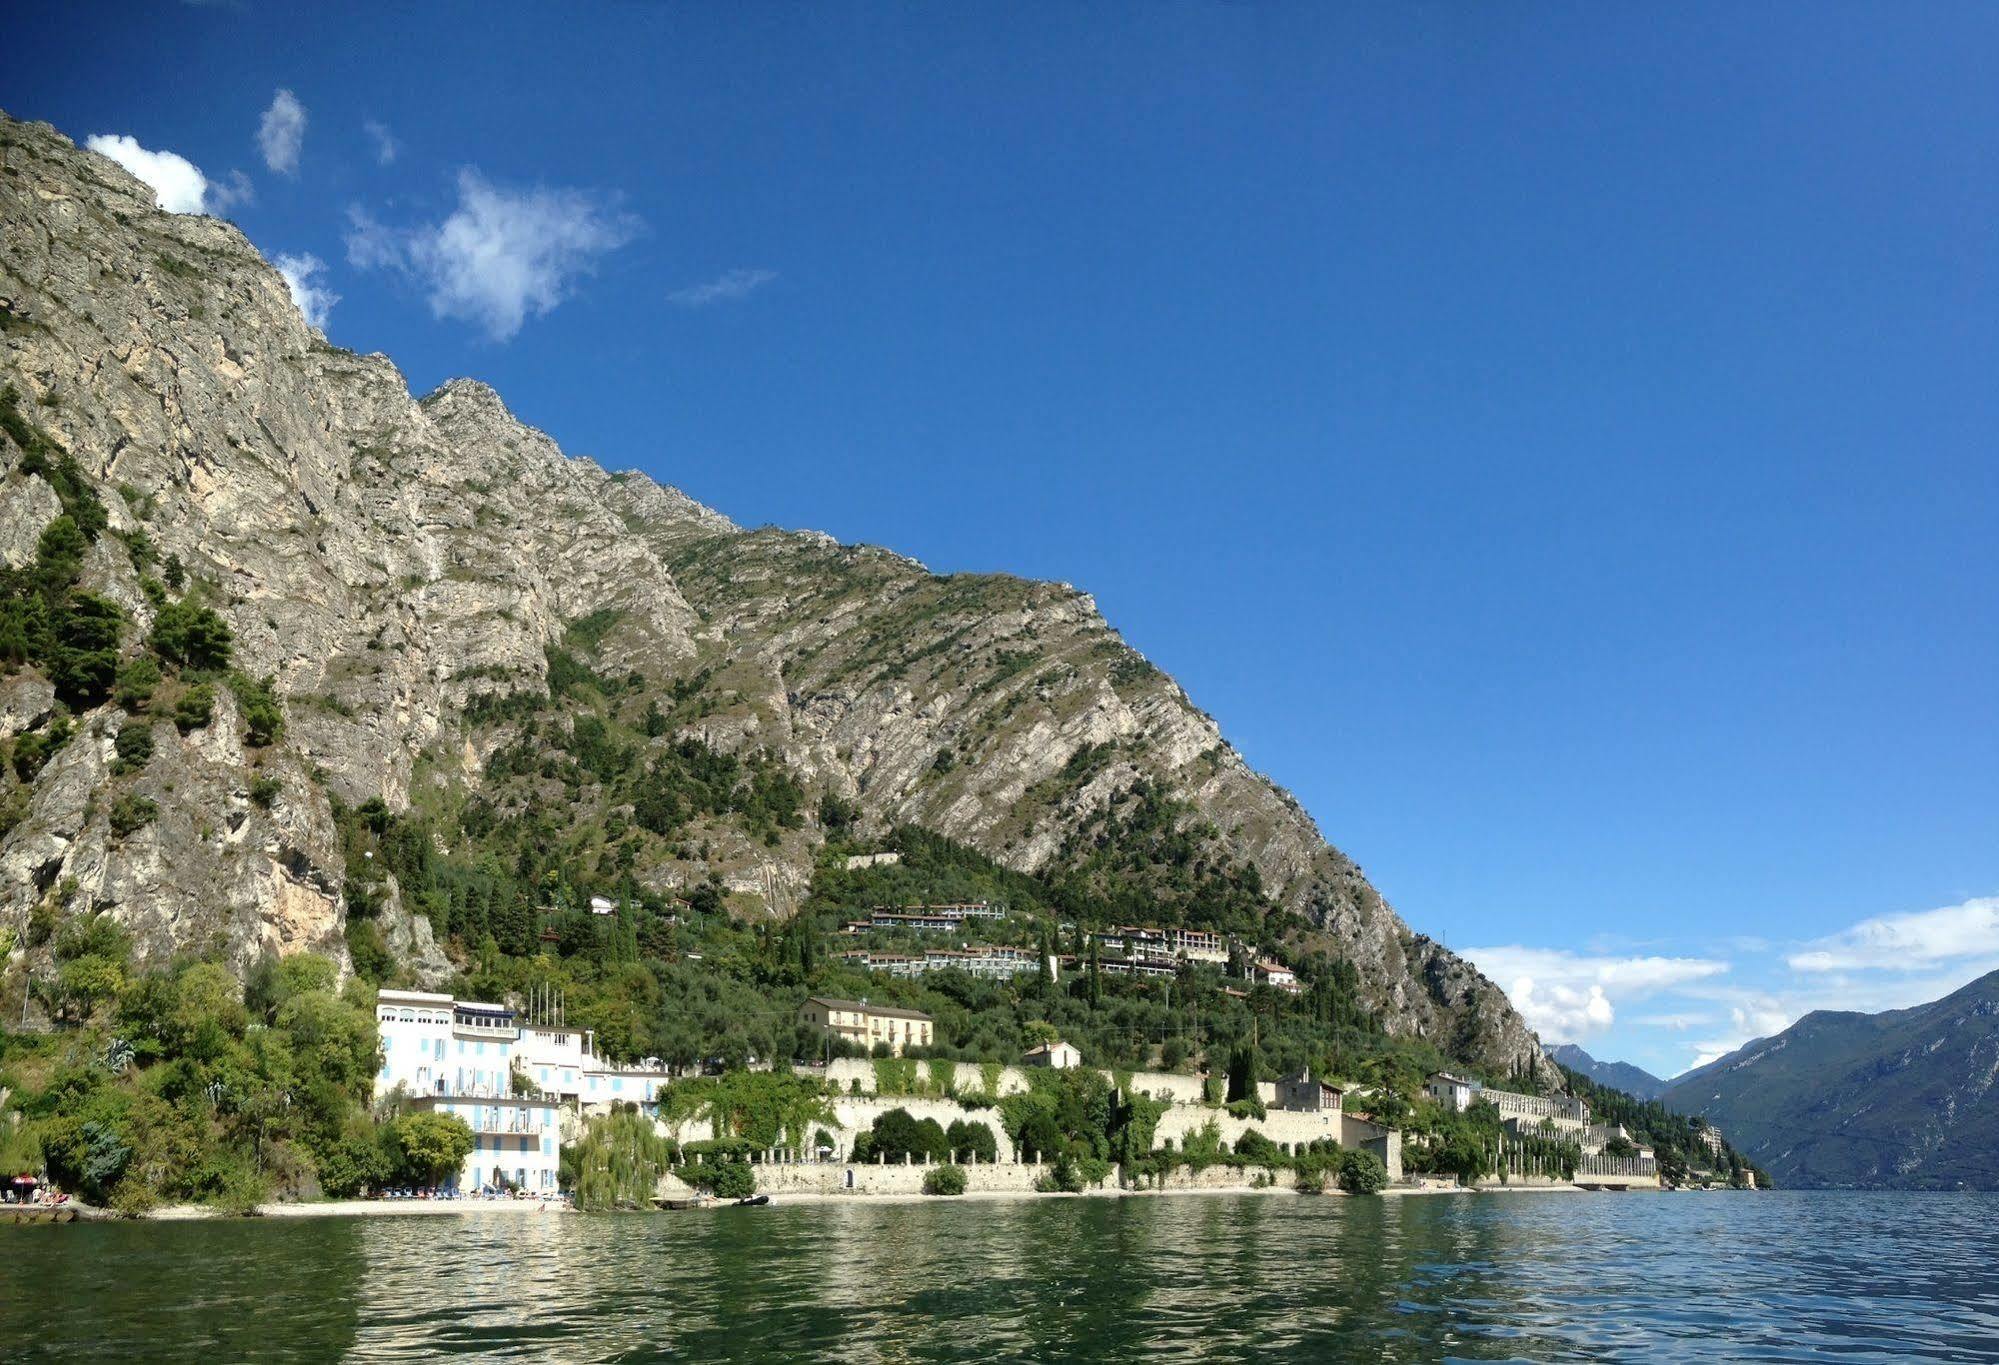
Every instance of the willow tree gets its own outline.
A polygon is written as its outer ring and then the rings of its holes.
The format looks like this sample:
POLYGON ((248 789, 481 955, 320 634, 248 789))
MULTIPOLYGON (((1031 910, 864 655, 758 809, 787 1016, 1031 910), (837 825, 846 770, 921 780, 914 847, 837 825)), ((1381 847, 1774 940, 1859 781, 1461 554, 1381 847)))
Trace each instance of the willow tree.
POLYGON ((576 1205, 580 1210, 596 1212, 620 1208, 642 1208, 654 1197, 660 1178, 670 1170, 676 1151, 674 1143, 656 1131, 653 1120, 640 1112, 624 1111, 591 1119, 584 1136, 569 1151, 576 1205))

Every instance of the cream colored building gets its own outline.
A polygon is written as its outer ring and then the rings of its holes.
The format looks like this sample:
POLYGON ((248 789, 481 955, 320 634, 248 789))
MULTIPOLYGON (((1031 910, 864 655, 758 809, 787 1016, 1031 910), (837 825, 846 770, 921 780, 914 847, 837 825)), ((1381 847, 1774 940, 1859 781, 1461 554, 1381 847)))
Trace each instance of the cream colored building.
POLYGON ((1061 1070, 1079 1068, 1082 1064, 1082 1055, 1079 1049, 1065 1041, 1058 1040, 1053 1042, 1040 1044, 1030 1049, 1023 1055, 1022 1062, 1023 1066, 1042 1067, 1061 1070))
POLYGON ((930 1016, 914 1010, 829 997, 811 997, 801 1006, 800 1017, 805 1022, 870 1050, 878 1043, 886 1043, 892 1055, 901 1055, 907 1048, 932 1045, 934 1039, 934 1026, 930 1016))
POLYGON ((1488 1088, 1476 1080, 1441 1072, 1432 1075, 1423 1087, 1429 1097, 1453 1112, 1463 1112, 1475 1103, 1491 1103, 1504 1119, 1550 1120, 1558 1130, 1575 1131, 1586 1127, 1589 1122, 1588 1106, 1582 1099, 1562 1096, 1548 1097, 1488 1088))

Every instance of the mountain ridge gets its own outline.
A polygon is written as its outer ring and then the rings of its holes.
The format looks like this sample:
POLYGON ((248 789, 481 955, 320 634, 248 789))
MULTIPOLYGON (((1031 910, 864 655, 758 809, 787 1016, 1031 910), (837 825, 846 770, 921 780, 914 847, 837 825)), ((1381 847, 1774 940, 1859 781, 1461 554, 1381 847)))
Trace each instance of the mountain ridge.
POLYGON ((1990 973, 1933 1002, 1871 1015, 1852 1011, 1814 1011, 1773 1037, 1757 1040, 1669 1084, 1663 1100, 1672 1110, 1709 1119, 1742 1151, 1787 1187, 1999 1188, 1999 972, 1990 973))
MULTIPOLYGON (((74 461, 105 515, 81 562, 76 589, 117 608, 124 658, 159 621, 165 565, 185 575, 184 598, 227 621, 237 673, 267 682, 285 722, 276 742, 245 743, 245 686, 213 687, 212 720, 187 727, 95 694, 67 699, 36 665, 0 676, 0 736, 17 756, 29 738, 42 766, 17 768, 0 831, 0 921, 28 926, 38 909, 117 914, 147 961, 215 942, 235 962, 313 947, 345 959, 355 881, 336 816, 362 803, 476 811, 487 768, 546 737, 509 697, 559 698, 572 669, 616 683, 626 711, 645 698, 671 726, 647 750, 683 738, 776 765, 880 827, 919 823, 1026 870, 1083 865, 1135 806, 1165 822, 1193 863, 1137 869, 1141 885, 1233 886, 1269 910, 1268 937, 1348 957, 1383 1022, 1502 1073, 1553 1078, 1544 1053, 1496 984, 1401 919, 1291 796, 1251 769, 1178 685, 1130 648, 1076 588, 1001 575, 934 575, 906 556, 809 532, 743 527, 664 483, 566 455, 479 380, 452 379, 418 399, 388 357, 340 350, 304 322, 280 278, 231 224, 159 211, 142 183, 46 127, 0 118, 5 258, 0 269, 0 378, 19 391, 22 428, 74 461), (132 726, 148 731, 152 757, 132 772, 118 742, 132 726)), ((817 830, 809 823, 756 834, 713 815, 677 841, 632 832, 577 848, 573 867, 678 892, 715 878, 744 914, 788 915, 809 880, 817 830)), ((14 439, 1 444, 0 563, 28 575, 64 500, 14 439)), ((630 792, 558 772, 522 799, 562 827, 631 830, 630 792)), ((430 927, 383 887, 382 935, 418 980, 450 970, 430 927)))
POLYGON ((1668 1083, 1631 1063, 1599 1061, 1575 1043, 1563 1043, 1548 1049, 1550 1057, 1558 1063, 1582 1074, 1597 1082, 1642 1100, 1658 1099, 1668 1083))

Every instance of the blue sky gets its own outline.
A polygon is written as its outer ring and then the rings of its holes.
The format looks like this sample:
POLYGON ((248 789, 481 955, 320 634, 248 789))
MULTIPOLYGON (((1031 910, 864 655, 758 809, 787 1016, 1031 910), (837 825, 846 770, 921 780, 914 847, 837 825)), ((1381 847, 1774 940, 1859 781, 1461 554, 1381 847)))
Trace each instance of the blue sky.
POLYGON ((1129 639, 1181 679, 1253 761, 1296 794, 1414 925, 1474 953, 1545 1031, 1667 1073, 1818 1007, 1912 1004, 1999 965, 1999 574, 1998 10, 1985 6, 1684 6, 801 6, 421 7, 330 17, 245 4, 43 7, 14 16, 3 105, 73 136, 117 136, 169 194, 227 214, 301 283, 333 342, 393 355, 420 393, 453 374, 480 376, 572 452, 647 471, 734 516, 890 545, 942 570, 1003 570, 1084 585, 1129 639))

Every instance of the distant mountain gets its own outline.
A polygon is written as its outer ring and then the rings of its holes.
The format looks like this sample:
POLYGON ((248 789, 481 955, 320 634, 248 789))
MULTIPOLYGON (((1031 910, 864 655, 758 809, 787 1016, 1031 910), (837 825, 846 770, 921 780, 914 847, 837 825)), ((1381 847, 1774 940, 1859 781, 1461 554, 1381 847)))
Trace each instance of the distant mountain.
POLYGON ((1787 1187, 1999 1188, 1999 972, 1993 972, 1934 1003, 1875 1015, 1824 1011, 1811 1013, 1777 1036, 1756 1041, 1669 1084, 1662 1098, 1669 1108, 1710 1120, 1742 1152, 1787 1187))
POLYGON ((1638 1067, 1627 1063, 1599 1061, 1575 1044, 1567 1043, 1549 1048, 1549 1054, 1555 1061, 1600 1083, 1643 1100, 1658 1099, 1665 1090, 1667 1083, 1638 1067))

